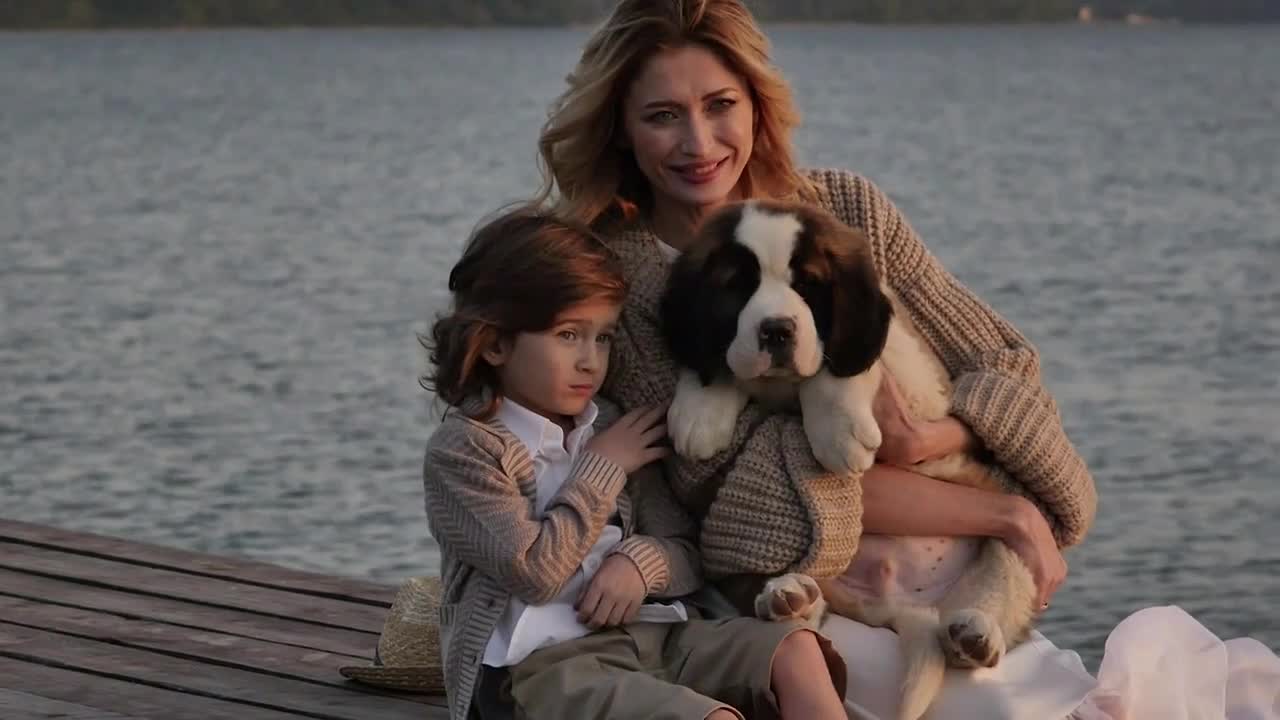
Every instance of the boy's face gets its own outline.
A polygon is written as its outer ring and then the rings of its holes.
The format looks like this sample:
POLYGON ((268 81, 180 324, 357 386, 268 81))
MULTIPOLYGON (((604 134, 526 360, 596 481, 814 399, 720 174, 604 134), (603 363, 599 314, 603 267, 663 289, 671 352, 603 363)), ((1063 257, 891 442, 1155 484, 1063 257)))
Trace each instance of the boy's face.
POLYGON ((608 368, 610 349, 621 306, 611 300, 595 299, 573 306, 558 315, 553 326, 544 332, 518 334, 514 339, 501 341, 498 347, 485 352, 484 359, 497 368, 503 395, 529 409, 557 422, 581 414, 603 383, 608 368))

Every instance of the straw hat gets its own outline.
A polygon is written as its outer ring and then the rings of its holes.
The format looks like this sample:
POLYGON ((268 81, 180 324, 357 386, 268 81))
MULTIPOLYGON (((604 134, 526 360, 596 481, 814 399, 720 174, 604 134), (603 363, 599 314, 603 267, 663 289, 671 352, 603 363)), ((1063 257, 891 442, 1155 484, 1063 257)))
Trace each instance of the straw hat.
POLYGON ((390 689, 433 694, 444 694, 444 684, 439 642, 439 608, 441 592, 440 579, 436 577, 414 577, 406 581, 397 593, 384 624, 372 666, 343 666, 338 671, 345 677, 367 684, 390 689))

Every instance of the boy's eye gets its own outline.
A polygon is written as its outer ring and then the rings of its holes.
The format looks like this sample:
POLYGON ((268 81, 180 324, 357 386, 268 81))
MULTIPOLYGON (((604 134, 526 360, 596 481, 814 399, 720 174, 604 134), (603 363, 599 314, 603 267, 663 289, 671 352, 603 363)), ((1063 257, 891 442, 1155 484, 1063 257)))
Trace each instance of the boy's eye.
POLYGON ((557 335, 559 337, 566 340, 575 340, 577 337, 577 333, 573 330, 567 329, 559 332, 557 335))

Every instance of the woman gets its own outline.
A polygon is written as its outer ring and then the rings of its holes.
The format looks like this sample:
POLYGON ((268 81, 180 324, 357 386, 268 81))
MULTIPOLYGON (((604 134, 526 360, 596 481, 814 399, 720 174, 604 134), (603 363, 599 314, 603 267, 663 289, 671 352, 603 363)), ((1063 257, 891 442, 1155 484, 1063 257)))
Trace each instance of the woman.
MULTIPOLYGON (((628 409, 670 400, 677 374, 659 333, 657 307, 670 261, 684 248, 701 218, 727 201, 748 198, 792 198, 817 203, 868 234, 878 268, 954 377, 953 416, 941 422, 917 425, 905 417, 891 389, 876 400, 884 441, 878 464, 859 479, 828 474, 815 461, 798 418, 768 414, 752 405, 741 415, 731 446, 710 460, 669 459, 669 478, 680 499, 702 516, 701 544, 706 571, 714 578, 795 571, 826 577, 842 574, 855 584, 895 560, 876 534, 964 537, 947 545, 944 567, 962 563, 977 537, 1000 537, 1030 566, 1044 608, 1067 572, 1060 549, 1080 542, 1093 521, 1097 495, 1089 471, 1064 433, 1055 403, 1040 382, 1037 352, 1023 336, 941 267, 891 202, 869 180, 841 170, 801 171, 793 165, 790 134, 798 122, 788 87, 769 61, 767 40, 739 0, 624 0, 588 42, 539 139, 546 180, 539 201, 601 233, 622 260, 631 290, 615 339, 616 359, 603 393, 628 409), (978 444, 990 452, 1009 479, 1010 494, 993 494, 938 482, 889 465, 905 465, 978 444)), ((975 701, 985 717, 1060 717, 1074 709, 1095 683, 1074 653, 1060 651, 1038 634, 1001 663, 1006 680, 974 682, 968 674, 954 673, 931 718, 968 717, 975 701)), ((892 635, 835 617, 823 627, 849 661, 849 699, 870 717, 891 717, 896 681, 892 635)), ((922 578, 933 590, 946 579, 922 578)))

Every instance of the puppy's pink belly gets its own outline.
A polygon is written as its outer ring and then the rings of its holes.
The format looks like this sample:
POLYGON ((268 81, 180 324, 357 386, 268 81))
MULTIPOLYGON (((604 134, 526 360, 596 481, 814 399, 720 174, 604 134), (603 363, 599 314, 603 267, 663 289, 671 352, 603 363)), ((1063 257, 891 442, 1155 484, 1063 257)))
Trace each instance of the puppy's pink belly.
POLYGON ((890 599, 900 602, 931 604, 941 599, 977 555, 980 542, 979 538, 899 536, 864 534, 861 539, 859 550, 849 567, 840 578, 841 582, 862 597, 869 599, 890 599))

